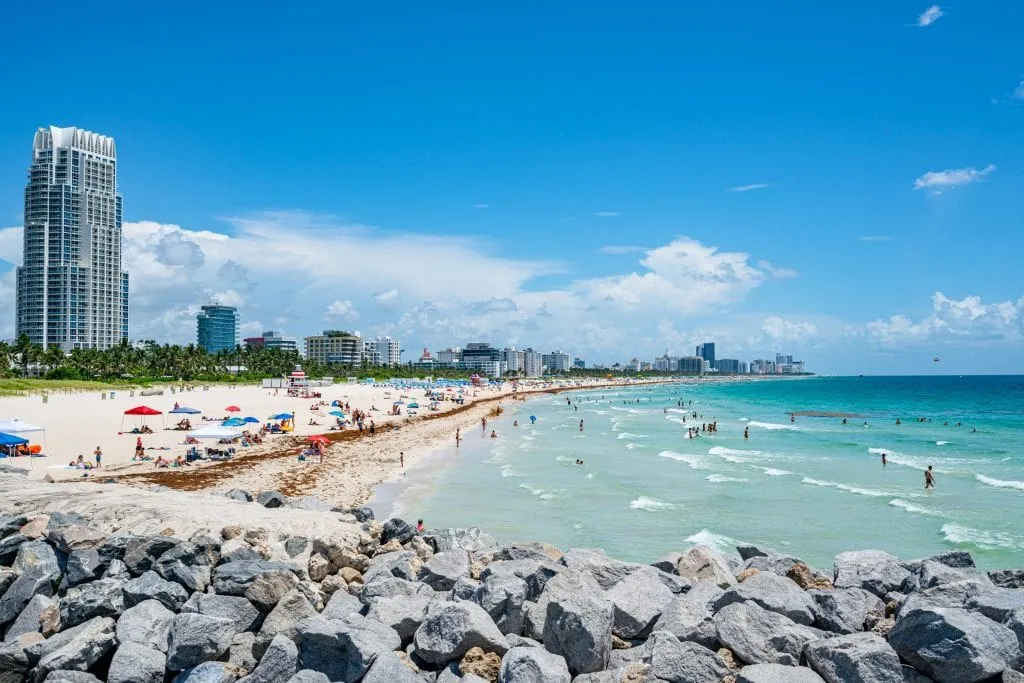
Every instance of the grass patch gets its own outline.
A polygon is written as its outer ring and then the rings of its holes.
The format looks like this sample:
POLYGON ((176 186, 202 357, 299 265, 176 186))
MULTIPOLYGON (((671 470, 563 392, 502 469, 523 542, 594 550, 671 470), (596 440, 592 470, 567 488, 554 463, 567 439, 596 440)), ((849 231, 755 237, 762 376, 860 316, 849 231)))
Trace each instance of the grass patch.
POLYGON ((130 382, 114 382, 71 380, 26 379, 0 379, 0 396, 21 396, 36 393, 78 392, 89 391, 121 390, 139 387, 140 383, 130 382))

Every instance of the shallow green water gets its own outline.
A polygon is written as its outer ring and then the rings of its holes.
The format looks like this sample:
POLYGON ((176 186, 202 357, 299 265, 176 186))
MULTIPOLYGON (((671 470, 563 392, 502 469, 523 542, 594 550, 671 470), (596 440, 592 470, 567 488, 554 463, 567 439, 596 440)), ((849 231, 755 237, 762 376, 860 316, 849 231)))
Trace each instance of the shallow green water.
POLYGON ((395 501, 397 514, 424 519, 429 527, 478 525, 502 540, 544 540, 562 547, 600 546, 618 558, 645 561, 700 541, 728 548, 738 541, 759 543, 828 567, 836 552, 859 548, 881 548, 910 559, 955 547, 971 550, 981 567, 1024 567, 1024 377, 930 378, 824 378, 720 384, 687 384, 546 396, 528 401, 493 423, 498 440, 472 429, 458 453, 436 458, 430 465, 408 473, 395 501), (856 413, 845 426, 839 418, 789 417, 790 410, 856 413), (717 420, 719 432, 688 440, 685 428, 717 420), (923 470, 933 464, 937 487, 925 491, 923 470), (881 465, 881 452, 888 454, 889 465, 881 465))

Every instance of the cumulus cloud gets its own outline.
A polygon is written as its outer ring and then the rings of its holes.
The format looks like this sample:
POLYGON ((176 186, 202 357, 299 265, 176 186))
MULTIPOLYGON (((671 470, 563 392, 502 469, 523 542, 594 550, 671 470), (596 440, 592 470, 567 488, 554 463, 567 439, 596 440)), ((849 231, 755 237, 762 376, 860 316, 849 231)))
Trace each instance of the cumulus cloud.
POLYGON ((325 318, 347 318, 354 319, 360 316, 351 301, 347 300, 336 300, 328 305, 325 314, 325 318))
POLYGON ((383 291, 374 293, 373 298, 376 303, 381 306, 391 306, 398 302, 399 294, 399 290, 394 288, 383 291))
POLYGON ((794 270, 789 268, 777 268, 767 261, 763 260, 758 262, 758 267, 765 271, 773 277, 779 279, 783 279, 797 277, 798 273, 794 270))
POLYGON ((768 183, 756 183, 728 188, 727 189, 728 192, 740 193, 763 189, 770 188, 772 184, 768 183))
POLYGON ((23 248, 23 227, 13 227, 0 229, 0 259, 16 266, 22 264, 23 248))
POLYGON ((933 24, 944 15, 943 9, 937 5, 933 5, 929 7, 918 17, 916 26, 921 27, 927 27, 933 24))
POLYGON ((992 163, 979 170, 973 167, 937 171, 929 171, 914 181, 914 190, 928 189, 937 194, 947 190, 967 185, 983 179, 995 171, 997 167, 992 163))
POLYGON ((201 266, 204 260, 204 255, 200 246, 194 241, 186 237, 184 232, 166 232, 159 240, 154 251, 154 256, 158 262, 168 266, 179 266, 193 268, 201 266))
POLYGON ((940 343, 979 344, 1007 341, 1017 343, 1024 341, 1024 296, 1020 300, 986 304, 977 296, 967 296, 960 300, 951 299, 940 292, 936 292, 932 297, 932 313, 916 322, 906 315, 900 314, 870 322, 864 327, 863 334, 870 340, 886 346, 901 346, 940 343))
POLYGON ((801 342, 818 335, 818 327, 810 322, 794 322, 778 316, 768 316, 762 323, 761 330, 771 339, 779 341, 788 341, 801 342))

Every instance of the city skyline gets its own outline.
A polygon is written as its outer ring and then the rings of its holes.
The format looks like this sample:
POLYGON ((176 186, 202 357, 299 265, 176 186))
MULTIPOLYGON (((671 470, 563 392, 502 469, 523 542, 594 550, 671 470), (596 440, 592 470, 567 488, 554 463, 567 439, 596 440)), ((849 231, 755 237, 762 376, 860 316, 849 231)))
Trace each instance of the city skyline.
MULTIPOLYGON (((1017 272, 1024 179, 1024 93, 1016 34, 1024 7, 988 0, 945 10, 939 19, 919 26, 922 7, 873 2, 844 7, 608 5, 581 11, 565 2, 543 10, 474 7, 450 14, 411 6, 397 23, 380 8, 328 9, 315 27, 295 17, 212 8, 202 25, 146 7, 127 8, 105 27, 145 59, 123 61, 105 88, 74 77, 36 98, 37 71, 10 69, 0 79, 11 100, 0 116, 0 339, 15 336, 15 267, 22 265, 24 183, 32 131, 41 126, 76 126, 118 139, 118 181, 125 196, 123 266, 131 275, 129 337, 189 343, 201 304, 213 300, 239 308, 243 339, 270 329, 299 338, 328 327, 360 327, 403 340, 405 348, 439 348, 463 338, 548 349, 570 348, 595 363, 657 357, 668 346, 680 354, 711 338, 739 359, 787 350, 828 374, 1024 373, 1024 295, 1017 272), (195 40, 195 51, 154 50, 151 45, 173 45, 185 29, 195 40), (265 106, 252 107, 255 92, 269 94, 265 106)), ((13 64, 31 50, 35 13, 15 6, 8 15, 0 55, 13 64)), ((89 45, 76 58, 82 71, 110 69, 108 51, 89 45)), ((63 67, 60 54, 42 53, 37 68, 56 73, 63 67)), ((72 39, 72 28, 54 24, 54 40, 72 39)))

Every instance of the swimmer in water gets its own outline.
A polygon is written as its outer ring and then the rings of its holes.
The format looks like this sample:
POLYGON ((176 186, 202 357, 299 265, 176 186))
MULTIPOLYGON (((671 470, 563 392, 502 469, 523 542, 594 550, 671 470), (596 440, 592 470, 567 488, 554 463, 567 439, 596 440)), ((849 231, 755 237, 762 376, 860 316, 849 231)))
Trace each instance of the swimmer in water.
POLYGON ((934 476, 932 471, 932 467, 930 464, 925 472, 925 489, 934 488, 935 486, 934 476))
POLYGON ((881 460, 884 468, 887 464, 887 455, 884 451, 881 456, 881 460))
POLYGON ((496 430, 495 432, 493 429, 490 435, 490 438, 497 438, 496 430))
POLYGON ((582 419, 579 424, 579 431, 582 432, 584 431, 584 423, 582 419))
POLYGON ((749 439, 749 427, 746 427, 744 430, 744 439, 749 439))

